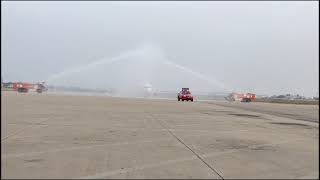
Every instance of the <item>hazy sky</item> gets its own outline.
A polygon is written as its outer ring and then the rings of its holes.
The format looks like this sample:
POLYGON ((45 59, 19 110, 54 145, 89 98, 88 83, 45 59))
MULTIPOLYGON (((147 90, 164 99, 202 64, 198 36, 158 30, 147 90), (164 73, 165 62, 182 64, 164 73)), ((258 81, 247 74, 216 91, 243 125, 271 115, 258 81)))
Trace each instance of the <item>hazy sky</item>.
POLYGON ((42 81, 57 76, 51 83, 99 87, 129 88, 137 85, 142 86, 147 82, 162 90, 174 90, 187 86, 196 91, 222 91, 222 86, 232 90, 264 94, 297 93, 308 96, 316 95, 319 91, 319 13, 318 2, 313 1, 305 2, 278 2, 274 1, 262 2, 112 2, 19 2, 1 2, 2 42, 1 70, 4 81, 42 81))

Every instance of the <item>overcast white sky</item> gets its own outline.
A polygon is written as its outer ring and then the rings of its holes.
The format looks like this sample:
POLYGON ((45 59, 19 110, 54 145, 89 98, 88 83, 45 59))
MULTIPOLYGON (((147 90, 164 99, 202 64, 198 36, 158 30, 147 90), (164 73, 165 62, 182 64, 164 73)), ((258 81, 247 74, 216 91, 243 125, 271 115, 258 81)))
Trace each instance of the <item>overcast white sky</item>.
POLYGON ((128 88, 148 82, 161 90, 178 90, 183 86, 187 86, 196 91, 221 91, 221 84, 237 91, 252 92, 271 95, 275 94, 292 93, 310 96, 316 95, 319 91, 319 13, 318 2, 313 1, 305 2, 279 2, 275 1, 261 2, 149 2, 49 2, 18 2, 1 2, 2 40, 1 53, 1 70, 4 81, 43 81, 62 72, 70 72, 57 78, 54 82, 59 84, 68 83, 81 86, 128 88), (121 60, 114 63, 105 63, 113 58, 121 60), (172 62, 171 67, 163 63, 167 61, 172 62), (82 69, 76 72, 71 72, 73 68, 82 69), (132 52, 136 51, 143 52, 137 55, 132 52), (100 65, 90 65, 98 61, 100 65))

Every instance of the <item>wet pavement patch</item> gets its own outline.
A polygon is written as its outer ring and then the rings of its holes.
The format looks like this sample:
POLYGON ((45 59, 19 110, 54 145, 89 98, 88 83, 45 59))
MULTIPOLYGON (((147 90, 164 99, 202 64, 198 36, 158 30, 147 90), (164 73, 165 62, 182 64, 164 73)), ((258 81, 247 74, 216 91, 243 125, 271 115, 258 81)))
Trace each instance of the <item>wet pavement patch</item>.
POLYGON ((224 113, 222 114, 228 113, 232 113, 232 111, 222 110, 213 110, 211 111, 201 112, 202 114, 213 115, 217 114, 218 113, 224 113))
POLYGON ((232 113, 228 115, 232 115, 242 117, 247 117, 253 118, 257 118, 261 117, 257 115, 245 114, 240 114, 232 113))
POLYGON ((309 127, 308 125, 304 124, 297 123, 293 123, 279 122, 273 122, 270 124, 284 125, 292 126, 296 126, 309 127))
POLYGON ((307 121, 312 122, 319 122, 319 118, 315 119, 317 118, 312 118, 308 119, 304 118, 294 118, 297 120, 307 121))

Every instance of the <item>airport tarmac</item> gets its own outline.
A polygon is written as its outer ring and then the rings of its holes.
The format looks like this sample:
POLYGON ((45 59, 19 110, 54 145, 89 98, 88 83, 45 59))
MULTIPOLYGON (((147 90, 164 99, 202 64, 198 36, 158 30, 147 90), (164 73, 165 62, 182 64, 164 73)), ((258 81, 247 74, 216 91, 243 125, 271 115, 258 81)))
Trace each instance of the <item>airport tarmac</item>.
POLYGON ((134 99, 88 96, 77 96, 50 94, 18 94, 14 92, 1 92, 1 178, 155 178, 159 179, 170 178, 197 178, 221 179, 238 178, 319 178, 319 105, 296 105, 257 103, 201 102, 180 102, 173 100, 134 99))

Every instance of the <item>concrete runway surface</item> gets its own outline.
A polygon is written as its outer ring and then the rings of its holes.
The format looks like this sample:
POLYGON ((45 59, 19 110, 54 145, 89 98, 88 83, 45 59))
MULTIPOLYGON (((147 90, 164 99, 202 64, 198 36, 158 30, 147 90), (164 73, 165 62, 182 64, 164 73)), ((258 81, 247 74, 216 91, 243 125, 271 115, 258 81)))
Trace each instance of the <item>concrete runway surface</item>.
POLYGON ((256 103, 200 102, 181 102, 170 100, 133 99, 87 96, 79 96, 40 94, 19 94, 12 92, 1 92, 1 105, 2 109, 1 118, 1 174, 2 178, 171 178, 208 178, 212 179, 249 178, 319 178, 319 106, 309 105, 295 105, 256 103))

